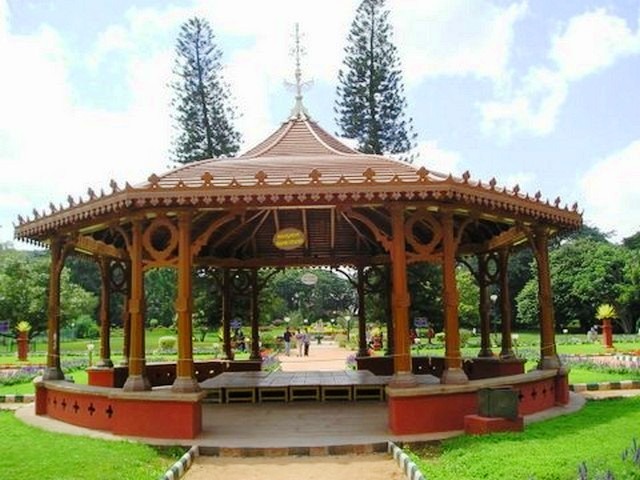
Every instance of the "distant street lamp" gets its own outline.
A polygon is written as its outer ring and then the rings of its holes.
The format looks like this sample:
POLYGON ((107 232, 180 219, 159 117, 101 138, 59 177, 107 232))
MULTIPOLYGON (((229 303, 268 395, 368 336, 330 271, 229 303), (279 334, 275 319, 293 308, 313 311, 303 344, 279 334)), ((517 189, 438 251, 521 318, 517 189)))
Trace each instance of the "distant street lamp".
POLYGON ((498 295, 494 293, 490 295, 491 305, 491 316, 493 320, 494 328, 493 327, 495 338, 495 342, 497 346, 497 334, 498 332, 497 317, 495 309, 495 305, 497 301, 498 297, 498 295))

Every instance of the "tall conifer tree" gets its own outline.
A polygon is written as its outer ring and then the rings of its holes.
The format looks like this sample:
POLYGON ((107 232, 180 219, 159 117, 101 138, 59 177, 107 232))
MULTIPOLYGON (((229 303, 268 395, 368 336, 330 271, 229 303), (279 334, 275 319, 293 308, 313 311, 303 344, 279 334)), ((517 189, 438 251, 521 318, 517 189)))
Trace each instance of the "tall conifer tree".
POLYGON ((348 44, 345 50, 344 68, 340 70, 335 111, 337 115, 336 120, 342 136, 357 140, 359 150, 365 153, 381 154, 386 153, 402 154, 408 152, 414 145, 415 136, 411 119, 406 120, 404 111, 407 106, 397 50, 392 41, 392 28, 388 21, 389 12, 385 7, 385 0, 363 0, 357 10, 348 38, 348 44))
POLYGON ((177 40, 174 73, 178 78, 172 83, 174 94, 172 105, 175 112, 173 116, 177 133, 174 142, 173 157, 177 162, 186 163, 219 156, 233 156, 239 149, 240 134, 235 130, 233 123, 236 117, 236 109, 231 105, 229 88, 222 77, 221 50, 214 42, 214 36, 208 21, 195 17, 183 23, 177 40))

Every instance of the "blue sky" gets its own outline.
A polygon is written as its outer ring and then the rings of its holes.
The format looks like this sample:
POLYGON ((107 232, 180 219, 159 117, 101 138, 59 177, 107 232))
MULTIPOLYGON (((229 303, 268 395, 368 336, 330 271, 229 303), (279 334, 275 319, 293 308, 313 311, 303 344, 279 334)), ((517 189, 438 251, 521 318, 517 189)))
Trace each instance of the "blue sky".
MULTIPOLYGON (((329 132, 336 132, 333 111, 337 74, 341 64, 346 36, 358 2, 347 0, 308 2, 288 0, 252 1, 194 0, 188 1, 0 0, 0 166, 0 241, 11 241, 16 216, 66 201, 67 195, 84 195, 88 187, 106 189, 110 179, 135 183, 166 170, 172 133, 169 108, 175 38, 181 23, 195 14, 209 19, 224 54, 225 72, 241 117, 237 122, 247 149, 285 120, 294 100, 282 82, 292 79, 293 65, 289 53, 295 21, 300 23, 307 55, 303 60, 304 75, 313 80, 313 87, 305 93, 306 108, 329 132)), ((640 1, 636 0, 429 0, 388 0, 396 43, 402 61, 408 104, 418 138, 419 162, 432 169, 459 173, 469 169, 473 177, 487 181, 495 176, 500 185, 516 185, 533 194, 539 189, 548 198, 562 197, 563 203, 579 202, 587 223, 615 233, 618 240, 640 230, 640 1)))

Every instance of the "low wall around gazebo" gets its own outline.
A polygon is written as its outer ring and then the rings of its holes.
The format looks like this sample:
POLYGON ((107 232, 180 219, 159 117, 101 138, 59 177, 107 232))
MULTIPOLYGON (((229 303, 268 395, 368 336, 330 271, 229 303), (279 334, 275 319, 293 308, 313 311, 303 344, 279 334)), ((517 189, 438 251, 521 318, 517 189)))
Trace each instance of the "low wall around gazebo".
MULTIPOLYGON (((474 380, 520 374, 524 373, 526 360, 518 358, 504 359, 497 357, 476 357, 472 358, 463 358, 462 367, 469 380, 474 380)), ((444 358, 440 356, 415 356, 411 357, 412 371, 415 375, 430 374, 440 378, 445 367, 444 358)), ((388 356, 356 357, 358 370, 368 370, 377 375, 394 375, 393 356, 388 356)))
POLYGON ((458 385, 428 385, 411 388, 394 388, 389 385, 386 389, 389 426, 392 433, 396 435, 404 435, 465 430, 465 416, 479 415, 479 390, 489 388, 507 388, 516 391, 518 399, 518 415, 522 416, 550 409, 559 405, 566 405, 569 401, 568 373, 565 369, 539 370, 523 374, 470 381, 466 384, 458 385))
MULTIPOLYGON (((194 375, 197 381, 201 382, 225 372, 261 371, 261 360, 240 360, 236 361, 226 360, 212 360, 206 361, 194 362, 194 375)), ((128 366, 116 366, 109 368, 95 367, 87 369, 88 375, 88 384, 93 386, 122 388, 128 376, 128 366)), ((176 378, 176 362, 157 362, 145 364, 145 373, 152 387, 172 385, 176 378)))
POLYGON ((126 392, 121 389, 78 385, 62 380, 57 381, 40 381, 35 383, 36 391, 35 414, 47 416, 71 424, 92 429, 108 431, 116 435, 143 437, 183 439, 193 439, 201 433, 202 411, 201 400, 205 397, 205 393, 174 393, 167 389, 139 392, 126 392))

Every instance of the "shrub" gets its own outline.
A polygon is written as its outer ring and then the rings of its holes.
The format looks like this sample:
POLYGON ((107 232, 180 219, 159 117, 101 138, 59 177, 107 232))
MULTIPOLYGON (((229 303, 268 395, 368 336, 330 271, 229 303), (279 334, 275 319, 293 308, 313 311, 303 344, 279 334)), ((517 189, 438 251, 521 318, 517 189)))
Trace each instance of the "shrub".
POLYGON ((154 329, 158 327, 159 323, 160 322, 156 319, 150 319, 149 322, 149 327, 152 329, 154 329))
POLYGON ((176 337, 172 336, 163 336, 158 339, 158 347, 161 352, 168 352, 175 351, 177 341, 176 337))
POLYGON ((96 323, 88 316, 81 316, 76 320, 75 325, 75 334, 76 338, 83 339, 96 339, 99 337, 100 331, 96 323))

